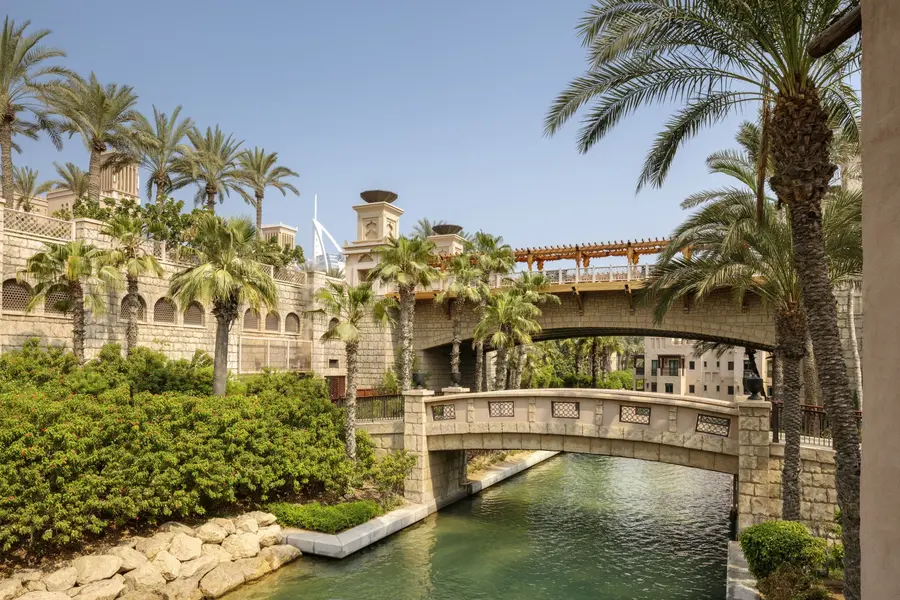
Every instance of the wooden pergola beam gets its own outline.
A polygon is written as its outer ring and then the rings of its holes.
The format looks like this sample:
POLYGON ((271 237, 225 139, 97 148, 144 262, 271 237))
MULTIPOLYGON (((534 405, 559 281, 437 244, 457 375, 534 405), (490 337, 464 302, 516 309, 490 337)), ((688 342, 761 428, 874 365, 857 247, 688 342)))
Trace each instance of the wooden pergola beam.
POLYGON ((861 8, 857 6, 847 11, 811 40, 807 48, 807 52, 811 57, 816 58, 824 56, 861 31, 862 23, 861 8))
POLYGON ((546 261, 565 260, 575 260, 581 263, 586 259, 612 257, 618 256, 629 257, 661 253, 670 240, 663 238, 656 239, 633 241, 620 241, 604 243, 592 243, 546 247, 524 248, 513 250, 516 262, 532 264, 537 261, 541 264, 546 261))

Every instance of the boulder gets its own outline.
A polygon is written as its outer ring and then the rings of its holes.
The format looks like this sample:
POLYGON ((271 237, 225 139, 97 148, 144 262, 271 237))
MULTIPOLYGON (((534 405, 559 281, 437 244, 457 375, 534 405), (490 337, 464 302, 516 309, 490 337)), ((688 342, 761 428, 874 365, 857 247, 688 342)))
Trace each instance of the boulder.
POLYGON ((200 577, 185 578, 180 578, 167 584, 163 591, 163 596, 164 600, 203 600, 203 592, 198 588, 200 577))
MULTIPOLYGON (((168 551, 172 555, 181 562, 192 560, 201 556, 202 542, 200 539, 183 533, 177 533, 171 542, 168 551)), ((190 533, 193 534, 193 529, 190 533)))
POLYGON ((65 594, 71 598, 77 596, 83 588, 79 587, 75 587, 66 591, 65 594))
POLYGON ((20 596, 19 595, 19 600, 69 600, 69 596, 63 592, 33 591, 20 596))
POLYGON ((211 522, 209 522, 202 525, 195 530, 194 535, 205 543, 219 544, 230 534, 225 528, 218 524, 211 522))
POLYGON ((260 552, 259 556, 266 558, 273 570, 277 570, 282 566, 298 558, 302 555, 301 551, 295 547, 290 545, 284 544, 263 548, 260 552))
POLYGON ((25 589, 28 591, 48 591, 47 586, 43 581, 29 581, 25 583, 25 589))
POLYGON ((179 575, 180 578, 186 578, 201 577, 214 568, 220 563, 219 559, 210 555, 203 555, 198 558, 182 563, 179 575))
POLYGON ((258 522, 252 517, 248 515, 242 515, 235 518, 234 521, 237 532, 241 532, 256 533, 259 528, 258 522))
POLYGON ((228 534, 233 534, 237 531, 234 523, 232 519, 224 518, 214 518, 207 521, 210 523, 215 524, 225 529, 228 534))
POLYGON ((206 598, 218 598, 230 591, 238 587, 244 583, 244 577, 241 568, 232 563, 230 564, 220 564, 215 568, 204 576, 200 581, 199 588, 206 598))
POLYGON ((277 517, 270 513, 259 511, 254 511, 247 514, 249 516, 255 519, 260 527, 265 527, 273 524, 277 521, 277 517))
POLYGON ((23 586, 21 581, 17 579, 0 580, 0 600, 11 600, 20 595, 23 591, 23 586))
POLYGON ((259 543, 259 539, 255 533, 244 533, 232 534, 222 542, 222 548, 231 554, 234 559, 249 558, 255 557, 259 552, 260 548, 259 543))
POLYGON ((258 557, 242 559, 235 561, 234 565, 240 569, 244 577, 245 581, 253 581, 271 572, 272 568, 268 560, 260 556, 256 556, 258 557))
POLYGON ((128 546, 116 546, 107 552, 112 555, 117 556, 123 561, 119 571, 124 573, 135 569, 148 561, 148 559, 146 555, 128 546))
POLYGON ((77 576, 77 583, 82 586, 92 582, 110 578, 117 573, 122 565, 122 559, 117 556, 111 555, 91 555, 77 558, 72 561, 72 567, 76 568, 77 576))
POLYGON ((142 540, 136 544, 135 549, 143 554, 149 559, 153 559, 161 551, 167 550, 175 534, 170 532, 163 532, 142 540))
POLYGON ((45 576, 43 580, 47 587, 47 591, 56 592, 64 592, 74 587, 77 581, 77 571, 74 567, 70 566, 58 570, 45 576))
POLYGON ((119 600, 162 600, 162 595, 152 592, 144 591, 130 591, 119 597, 119 600))
POLYGON ((261 527, 257 533, 259 540, 260 547, 267 547, 282 543, 282 530, 280 525, 275 524, 264 527, 261 527))
POLYGON ((171 581, 177 578, 180 572, 181 562, 167 551, 162 551, 150 562, 159 569, 159 571, 166 581, 171 581))
POLYGON ((122 546, 134 549, 137 543, 145 538, 141 536, 132 536, 124 539, 119 542, 119 546, 122 546))
POLYGON ((112 578, 107 580, 98 581, 83 587, 77 597, 81 600, 113 600, 119 596, 125 589, 125 578, 121 575, 116 575, 112 578))
POLYGON ((160 593, 165 585, 166 581, 159 569, 152 563, 148 562, 125 574, 125 579, 127 586, 135 591, 160 593))
POLYGON ((225 563, 233 561, 233 556, 227 551, 217 544, 203 544, 201 552, 202 556, 211 556, 215 558, 220 562, 225 563))
POLYGON ((176 522, 166 522, 159 527, 159 531, 164 532, 170 532, 175 534, 180 533, 184 533, 188 535, 193 535, 193 529, 186 525, 176 522))
POLYGON ((40 580, 44 574, 40 570, 36 569, 23 569, 17 571, 12 575, 12 579, 15 579, 23 582, 36 581, 40 580))

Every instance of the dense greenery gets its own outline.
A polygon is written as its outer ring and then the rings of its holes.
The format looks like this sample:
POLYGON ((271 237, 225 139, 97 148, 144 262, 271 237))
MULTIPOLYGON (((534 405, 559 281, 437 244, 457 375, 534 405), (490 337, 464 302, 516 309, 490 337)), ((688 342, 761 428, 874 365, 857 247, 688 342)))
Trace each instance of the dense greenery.
POLYGON ((782 565, 786 564, 811 574, 815 569, 825 564, 825 554, 823 540, 815 538, 804 525, 791 521, 769 521, 752 526, 743 531, 740 537, 741 547, 752 574, 758 579, 762 579, 772 574, 782 565))
POLYGON ((334 534, 364 523, 381 514, 383 510, 379 504, 372 500, 362 500, 332 505, 323 505, 317 502, 305 504, 277 503, 269 506, 268 510, 278 518, 279 522, 283 525, 330 534, 334 534))

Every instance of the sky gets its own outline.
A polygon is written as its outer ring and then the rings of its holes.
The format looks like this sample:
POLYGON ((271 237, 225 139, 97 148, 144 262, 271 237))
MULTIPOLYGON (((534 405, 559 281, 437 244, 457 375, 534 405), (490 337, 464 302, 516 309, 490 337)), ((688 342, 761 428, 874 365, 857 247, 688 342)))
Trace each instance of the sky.
MULTIPOLYGON (((279 152, 279 161, 298 172, 299 197, 267 190, 263 221, 299 227, 297 240, 310 256, 313 197, 318 194, 319 219, 340 243, 356 238, 354 205, 364 189, 388 189, 400 195, 395 204, 404 210, 400 231, 408 232, 422 216, 500 235, 515 248, 666 236, 685 216, 679 205, 684 196, 722 181, 707 174, 704 159, 712 151, 733 146, 740 114, 705 132, 682 148, 663 188, 634 191, 645 154, 674 106, 648 107, 624 121, 586 156, 576 152, 577 118, 552 139, 543 136, 543 119, 555 96, 585 68, 584 53, 573 30, 590 0, 506 0, 445 2, 405 0, 271 1, 155 0, 151 3, 102 0, 5 0, 6 13, 15 20, 31 19, 33 27, 53 30, 47 42, 68 52, 63 64, 86 77, 93 70, 101 81, 133 85, 143 114, 152 115, 152 106, 169 113, 177 105, 201 127, 217 125, 251 146, 279 152)), ((23 153, 13 160, 39 170, 43 179, 55 178, 53 162, 72 161, 87 169, 88 154, 79 138, 73 138, 58 152, 48 140, 22 141, 23 153)), ((235 193, 216 210, 223 215, 251 214, 251 208, 235 193)), ((195 188, 187 188, 173 194, 190 206, 195 188)))

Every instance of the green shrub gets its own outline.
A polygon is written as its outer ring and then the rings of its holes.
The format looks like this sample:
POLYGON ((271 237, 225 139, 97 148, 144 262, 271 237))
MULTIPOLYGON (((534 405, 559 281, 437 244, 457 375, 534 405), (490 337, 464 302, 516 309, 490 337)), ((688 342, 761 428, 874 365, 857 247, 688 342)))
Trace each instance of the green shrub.
POLYGON ((357 466, 362 476, 368 475, 376 464, 375 445, 373 440, 366 430, 357 428, 356 433, 356 442, 357 440, 356 454, 357 466))
POLYGON ((294 396, 304 393, 312 385, 321 387, 323 397, 327 397, 324 379, 313 378, 309 374, 286 371, 275 371, 266 369, 262 373, 244 376, 239 379, 244 389, 240 390, 243 394, 264 396, 268 395, 279 396, 294 396))
POLYGON ((788 565, 806 573, 825 563, 824 545, 813 536, 806 527, 799 523, 788 521, 770 521, 749 527, 741 534, 740 541, 744 555, 748 562, 750 570, 757 579, 764 578, 776 571, 781 565, 788 565))
POLYGON ((802 569, 788 563, 784 563, 768 575, 758 580, 757 585, 758 590, 765 596, 766 600, 801 600, 804 593, 811 588, 811 580, 808 574, 802 569))
POLYGON ((379 492, 388 495, 402 495, 404 491, 404 483, 411 470, 416 462, 416 458, 405 450, 399 450, 386 455, 372 468, 372 480, 379 492))
POLYGON ((269 506, 268 510, 277 517, 281 524, 324 533, 334 534, 364 523, 381 514, 382 510, 377 502, 370 500, 363 500, 327 506, 315 502, 307 504, 275 503, 269 506))
POLYGON ((814 586, 800 594, 799 600, 832 600, 833 598, 832 594, 824 587, 819 585, 814 585, 814 586))

